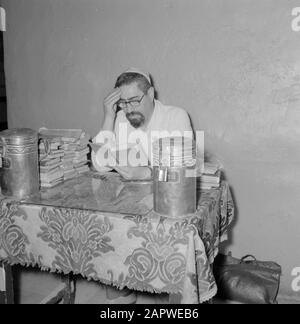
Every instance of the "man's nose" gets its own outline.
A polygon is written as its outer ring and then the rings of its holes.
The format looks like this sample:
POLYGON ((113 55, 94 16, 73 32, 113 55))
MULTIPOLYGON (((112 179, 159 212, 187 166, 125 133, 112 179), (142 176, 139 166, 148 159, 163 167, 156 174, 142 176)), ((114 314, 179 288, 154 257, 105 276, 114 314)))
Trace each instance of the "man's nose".
POLYGON ((130 104, 127 104, 127 108, 126 106, 127 113, 131 113, 134 109, 133 108, 130 104))

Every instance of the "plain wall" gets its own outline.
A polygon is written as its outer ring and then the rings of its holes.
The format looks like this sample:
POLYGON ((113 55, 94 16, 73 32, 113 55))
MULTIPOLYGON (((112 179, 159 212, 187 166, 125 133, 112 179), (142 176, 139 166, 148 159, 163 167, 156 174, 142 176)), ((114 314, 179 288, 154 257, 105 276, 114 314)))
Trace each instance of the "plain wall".
POLYGON ((237 258, 250 253, 260 259, 276 261, 283 266, 282 292, 299 297, 299 293, 293 292, 291 286, 293 278, 291 272, 294 267, 300 267, 300 150, 300 32, 293 32, 291 26, 293 8, 299 6, 299 1, 272 0, 65 0, 4 0, 3 5, 7 13, 7 30, 5 34, 5 61, 7 84, 9 127, 83 128, 93 136, 98 132, 103 117, 102 100, 113 85, 119 73, 131 66, 136 66, 151 72, 161 101, 185 108, 191 116, 195 129, 204 130, 207 150, 213 153, 224 166, 227 178, 233 191, 237 211, 228 247, 237 258))

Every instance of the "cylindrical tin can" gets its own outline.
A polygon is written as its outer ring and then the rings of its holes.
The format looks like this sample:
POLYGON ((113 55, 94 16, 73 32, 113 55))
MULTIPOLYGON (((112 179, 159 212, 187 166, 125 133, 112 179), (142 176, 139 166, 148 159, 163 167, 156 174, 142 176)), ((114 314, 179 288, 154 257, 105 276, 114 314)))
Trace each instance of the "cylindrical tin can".
POLYGON ((161 138, 153 143, 153 182, 154 180, 153 195, 154 211, 159 214, 175 218, 191 214, 196 212, 197 199, 196 176, 196 162, 195 164, 196 149, 194 140, 190 138, 178 137, 161 138))
POLYGON ((18 199, 22 199, 37 193, 39 190, 39 179, 38 156, 38 133, 32 129, 24 128, 16 128, 14 129, 10 129, 0 132, 0 149, 2 161, 1 174, 0 179, 1 191, 3 195, 14 197, 18 199))
POLYGON ((175 218, 191 214, 196 212, 197 197, 196 196, 196 182, 195 169, 184 167, 168 167, 162 168, 155 166, 153 169, 154 188, 153 186, 154 196, 154 211, 159 214, 166 216, 175 218))

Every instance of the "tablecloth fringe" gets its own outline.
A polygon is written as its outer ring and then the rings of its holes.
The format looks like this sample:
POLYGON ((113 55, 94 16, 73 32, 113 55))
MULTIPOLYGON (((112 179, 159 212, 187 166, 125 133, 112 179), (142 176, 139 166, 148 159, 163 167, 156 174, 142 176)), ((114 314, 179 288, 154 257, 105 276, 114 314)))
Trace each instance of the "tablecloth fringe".
POLYGON ((203 296, 200 296, 199 298, 199 302, 202 303, 206 302, 212 299, 217 293, 217 287, 214 287, 211 291, 203 296))

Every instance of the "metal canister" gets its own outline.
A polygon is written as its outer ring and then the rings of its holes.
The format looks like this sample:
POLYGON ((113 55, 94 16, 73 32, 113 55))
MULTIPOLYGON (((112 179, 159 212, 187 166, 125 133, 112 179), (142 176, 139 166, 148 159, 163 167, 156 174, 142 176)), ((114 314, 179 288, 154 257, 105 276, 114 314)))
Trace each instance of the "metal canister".
POLYGON ((38 133, 32 129, 24 128, 16 128, 14 129, 8 129, 0 133, 0 146, 1 162, 2 162, 0 178, 1 191, 3 195, 14 197, 18 199, 22 199, 38 193, 39 189, 39 179, 38 156, 38 133))
POLYGON ((153 143, 153 175, 154 185, 153 189, 154 193, 154 211, 159 214, 174 218, 191 214, 196 212, 197 202, 196 177, 196 149, 195 142, 192 138, 178 137, 167 137, 159 139, 153 143))
POLYGON ((179 217, 194 213, 196 212, 196 182, 195 169, 182 166, 183 167, 160 167, 156 166, 153 168, 154 184, 154 211, 159 214, 170 217, 179 217))

